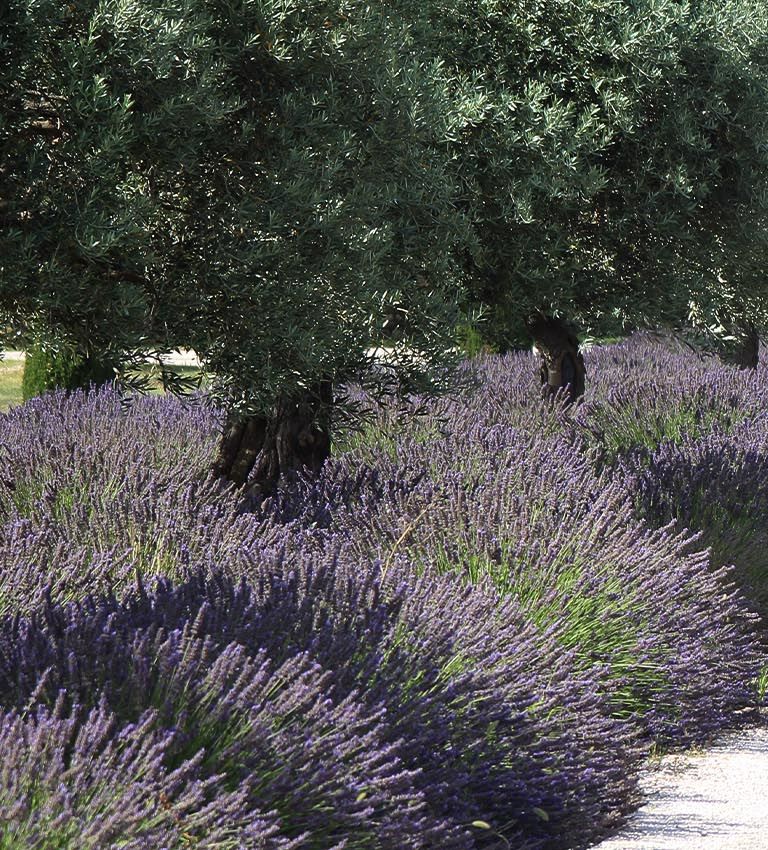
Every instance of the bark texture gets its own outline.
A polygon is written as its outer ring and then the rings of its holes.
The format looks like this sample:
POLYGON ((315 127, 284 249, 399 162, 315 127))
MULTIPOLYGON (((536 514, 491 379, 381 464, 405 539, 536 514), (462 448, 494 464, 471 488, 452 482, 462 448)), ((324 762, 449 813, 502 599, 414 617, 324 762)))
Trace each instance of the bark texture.
POLYGON ((528 322, 528 329, 539 352, 541 361, 540 374, 542 384, 552 396, 562 391, 570 404, 584 394, 585 389, 586 371, 583 357, 579 351, 577 337, 562 321, 549 317, 540 317, 528 322))
POLYGON ((318 473, 330 455, 331 444, 327 421, 327 412, 332 400, 331 382, 324 382, 298 398, 280 400, 272 414, 230 418, 224 429, 213 466, 213 474, 240 487, 247 485, 249 495, 263 497, 270 494, 284 475, 301 470, 318 473))
POLYGON ((734 334, 736 341, 722 356, 723 360, 742 369, 756 369, 759 361, 759 334, 755 324, 744 320, 735 327, 734 334))

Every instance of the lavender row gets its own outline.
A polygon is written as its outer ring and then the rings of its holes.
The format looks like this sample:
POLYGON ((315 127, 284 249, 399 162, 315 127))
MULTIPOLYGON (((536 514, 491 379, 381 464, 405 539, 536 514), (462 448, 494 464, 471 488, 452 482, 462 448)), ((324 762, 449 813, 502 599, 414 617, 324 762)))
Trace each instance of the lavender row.
MULTIPOLYGON (((539 628, 556 635, 562 646, 574 652, 574 665, 581 670, 605 664, 609 681, 605 691, 614 717, 627 718, 649 739, 667 746, 692 742, 732 722, 734 710, 752 705, 760 661, 754 645, 755 620, 728 567, 711 570, 707 552, 700 552, 689 534, 676 531, 670 524, 654 531, 635 515, 626 483, 611 470, 595 471, 599 454, 573 433, 546 437, 503 426, 486 429, 482 425, 427 443, 401 442, 399 475, 392 462, 388 482, 372 474, 352 497, 345 491, 347 459, 327 473, 338 482, 334 491, 326 481, 309 485, 291 507, 287 500, 278 507, 283 518, 293 506, 300 525, 328 523, 327 541, 343 537, 362 558, 374 553, 386 569, 396 564, 419 573, 453 573, 472 583, 489 580, 502 595, 516 598, 539 628)), ((387 467, 382 457, 377 472, 387 467)))
POLYGON ((578 848, 613 827, 637 801, 636 771, 649 745, 698 741, 754 708, 762 658, 742 575, 731 568, 727 545, 715 565, 691 535, 670 524, 684 509, 658 510, 660 492, 674 505, 689 484, 676 465, 648 460, 682 451, 686 459, 721 440, 722 469, 699 462, 698 488, 710 485, 725 510, 758 517, 757 478, 735 497, 749 455, 763 400, 759 380, 702 360, 686 371, 685 354, 638 340, 590 354, 593 393, 579 409, 569 410, 529 391, 535 363, 527 354, 480 361, 472 386, 456 397, 381 409, 316 481, 294 481, 273 499, 244 512, 240 496, 206 477, 220 419, 217 412, 167 399, 144 399, 126 409, 115 392, 48 396, 9 413, 0 426, 0 743, 11 755, 0 772, 0 846, 37 846, 48 829, 63 846, 333 848, 578 848), (618 374, 637 379, 613 391, 618 374))

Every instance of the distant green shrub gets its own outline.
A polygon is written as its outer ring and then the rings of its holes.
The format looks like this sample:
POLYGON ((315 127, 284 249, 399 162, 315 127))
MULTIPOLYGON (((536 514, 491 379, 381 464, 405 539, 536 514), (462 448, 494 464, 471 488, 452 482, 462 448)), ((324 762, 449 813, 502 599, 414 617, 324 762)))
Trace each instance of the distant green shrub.
POLYGON ((92 357, 83 357, 71 352, 55 353, 38 348, 27 351, 22 381, 22 394, 25 401, 42 393, 56 389, 65 389, 69 390, 88 387, 92 384, 99 385, 106 383, 114 377, 113 363, 92 357))
POLYGON ((490 342, 485 339, 479 328, 475 325, 469 323, 465 323, 457 326, 457 343, 460 348, 469 359, 482 354, 494 353, 496 349, 490 342))

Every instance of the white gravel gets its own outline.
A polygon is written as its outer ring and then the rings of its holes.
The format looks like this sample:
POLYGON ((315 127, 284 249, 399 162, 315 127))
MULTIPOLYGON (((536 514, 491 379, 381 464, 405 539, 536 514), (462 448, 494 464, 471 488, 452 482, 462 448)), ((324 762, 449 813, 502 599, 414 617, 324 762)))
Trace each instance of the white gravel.
POLYGON ((648 774, 642 782, 648 802, 633 815, 626 827, 615 837, 596 845, 595 850, 768 850, 768 721, 759 726, 731 734, 704 751, 695 754, 671 755, 661 759, 658 769, 648 774))

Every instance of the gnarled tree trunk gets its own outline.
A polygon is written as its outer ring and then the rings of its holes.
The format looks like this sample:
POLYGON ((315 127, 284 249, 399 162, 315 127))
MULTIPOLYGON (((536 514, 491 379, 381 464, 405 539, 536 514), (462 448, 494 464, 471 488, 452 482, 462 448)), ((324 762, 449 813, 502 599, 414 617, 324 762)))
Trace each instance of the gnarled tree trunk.
POLYGON ((723 360, 742 369, 756 369, 759 361, 759 334, 757 328, 751 321, 738 321, 733 329, 733 335, 736 339, 721 355, 723 360))
POLYGON ((332 400, 332 388, 330 382, 322 381, 311 391, 297 397, 281 399, 270 415, 232 416, 226 424, 213 465, 214 474, 239 486, 248 485, 248 493, 262 498, 272 492, 283 474, 301 470, 318 473, 330 455, 331 444, 327 416, 332 400))
POLYGON ((569 404, 584 395, 586 372, 583 357, 579 351, 577 338, 561 320, 542 316, 529 321, 527 327, 539 352, 541 363, 540 380, 552 396, 562 390, 569 404))

